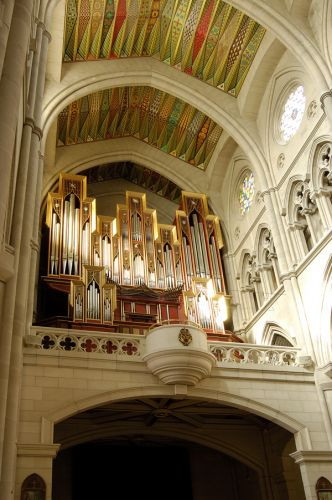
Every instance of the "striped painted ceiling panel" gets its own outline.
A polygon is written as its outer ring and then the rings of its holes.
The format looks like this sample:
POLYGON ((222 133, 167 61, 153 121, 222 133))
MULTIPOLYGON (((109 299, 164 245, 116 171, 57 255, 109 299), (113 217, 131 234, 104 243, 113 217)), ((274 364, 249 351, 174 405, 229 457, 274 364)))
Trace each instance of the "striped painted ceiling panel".
POLYGON ((136 87, 124 87, 109 89, 91 94, 73 102, 62 111, 58 118, 58 136, 57 145, 62 146, 115 138, 132 136, 205 171, 223 129, 210 118, 192 106, 177 98, 154 88, 143 86, 136 87))
POLYGON ((239 93, 266 30, 254 20, 222 0, 67 0, 66 9, 63 61, 83 61, 129 57, 152 56, 169 65, 212 85, 236 97, 239 93))

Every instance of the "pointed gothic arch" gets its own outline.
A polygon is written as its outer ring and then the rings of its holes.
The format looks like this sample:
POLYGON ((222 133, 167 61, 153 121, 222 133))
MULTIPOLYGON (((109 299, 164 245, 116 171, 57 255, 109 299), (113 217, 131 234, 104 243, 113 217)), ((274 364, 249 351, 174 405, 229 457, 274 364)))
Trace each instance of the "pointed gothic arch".
POLYGON ((283 328, 278 324, 274 322, 268 322, 265 326, 263 331, 262 340, 262 344, 271 345, 287 346, 289 347, 294 346, 294 338, 283 328))

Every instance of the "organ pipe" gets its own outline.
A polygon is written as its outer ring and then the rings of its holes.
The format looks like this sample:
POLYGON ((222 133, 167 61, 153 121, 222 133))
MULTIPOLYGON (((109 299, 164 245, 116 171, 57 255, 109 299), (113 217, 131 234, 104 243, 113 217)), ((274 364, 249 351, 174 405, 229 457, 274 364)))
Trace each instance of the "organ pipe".
POLYGON ((100 292, 99 287, 95 280, 93 279, 89 285, 87 291, 87 303, 88 319, 100 319, 100 292))
POLYGON ((201 277, 205 277, 205 270, 203 258, 203 253, 202 246, 199 234, 199 228, 197 216, 196 214, 193 214, 194 230, 194 239, 193 243, 197 250, 198 258, 199 269, 199 273, 201 277))
POLYGON ((207 246, 205 237, 204 233, 203 224, 202 222, 199 222, 199 232, 201 245, 203 253, 203 260, 205 271, 205 276, 208 277, 210 276, 209 265, 207 251, 207 246))
POLYGON ((89 264, 89 255, 90 247, 89 243, 90 231, 90 226, 89 222, 86 222, 83 229, 82 242, 82 264, 85 265, 89 264))

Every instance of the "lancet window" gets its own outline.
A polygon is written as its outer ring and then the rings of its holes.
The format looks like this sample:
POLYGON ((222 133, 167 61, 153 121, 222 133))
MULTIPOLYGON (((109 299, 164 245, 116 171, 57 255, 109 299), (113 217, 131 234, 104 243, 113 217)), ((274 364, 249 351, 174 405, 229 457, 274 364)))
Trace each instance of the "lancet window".
POLYGON ((239 187, 239 197, 240 211, 241 215, 245 215, 249 210, 251 206, 254 199, 255 189, 255 185, 254 174, 251 172, 246 172, 242 178, 239 187))
POLYGON ((283 144, 287 144, 294 135, 295 135, 299 128, 305 111, 306 98, 303 85, 299 85, 294 88, 291 91, 287 96, 284 102, 280 118, 279 125, 279 130, 280 142, 283 144))

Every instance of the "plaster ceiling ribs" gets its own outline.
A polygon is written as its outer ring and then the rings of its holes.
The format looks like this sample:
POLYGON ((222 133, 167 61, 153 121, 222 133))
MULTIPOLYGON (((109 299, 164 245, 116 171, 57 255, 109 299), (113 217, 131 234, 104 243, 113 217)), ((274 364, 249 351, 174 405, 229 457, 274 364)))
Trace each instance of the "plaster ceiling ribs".
POLYGON ((66 62, 133 57, 153 57, 175 68, 195 77, 236 97, 239 93, 266 30, 251 18, 222 0, 67 0, 66 9, 63 60, 66 62))
POLYGON ((179 205, 181 198, 181 189, 171 181, 160 174, 154 171, 140 165, 134 164, 130 162, 118 162, 120 163, 115 163, 103 165, 85 170, 80 174, 87 176, 87 180, 88 184, 103 182, 115 179, 125 179, 134 184, 142 187, 179 205))
POLYGON ((187 424, 192 428, 211 429, 226 425, 250 428, 264 428, 271 424, 267 420, 237 408, 194 400, 175 400, 171 398, 140 398, 140 399, 121 401, 99 407, 94 408, 73 416, 57 425, 55 430, 57 439, 61 442, 67 433, 74 426, 78 434, 88 427, 100 429, 118 423, 136 426, 140 424, 144 427, 157 427, 162 424, 171 425, 187 424))
POLYGON ((62 146, 122 137, 134 137, 147 143, 173 156, 199 168, 204 171, 207 166, 222 132, 222 128, 206 115, 192 106, 177 98, 155 88, 144 86, 123 87, 108 89, 91 94, 73 102, 62 111, 58 118, 58 134, 57 145, 62 146))

